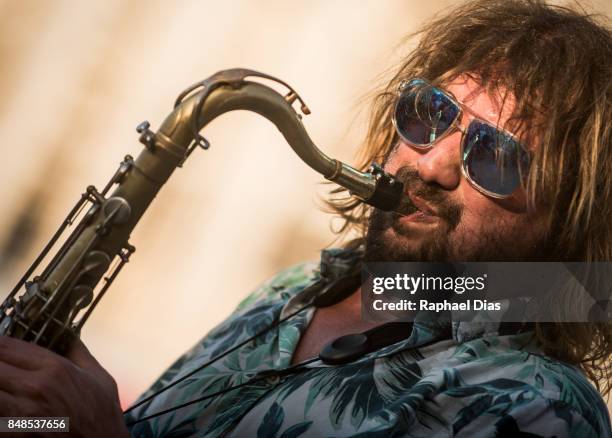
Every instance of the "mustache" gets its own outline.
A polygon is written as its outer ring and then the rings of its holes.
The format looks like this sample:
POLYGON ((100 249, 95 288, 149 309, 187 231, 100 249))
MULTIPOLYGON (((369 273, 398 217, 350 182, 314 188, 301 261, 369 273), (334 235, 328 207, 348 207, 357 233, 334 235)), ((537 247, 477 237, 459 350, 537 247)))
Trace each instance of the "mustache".
MULTIPOLYGON (((402 166, 396 173, 395 178, 404 183, 405 191, 410 193, 422 199, 435 209, 439 217, 446 221, 453 230, 459 223, 462 212, 462 207, 450 200, 448 194, 442 187, 435 183, 429 183, 422 180, 415 168, 408 166, 402 166)), ((408 196, 404 196, 395 212, 391 213, 400 216, 405 216, 417 211, 418 209, 408 196)))

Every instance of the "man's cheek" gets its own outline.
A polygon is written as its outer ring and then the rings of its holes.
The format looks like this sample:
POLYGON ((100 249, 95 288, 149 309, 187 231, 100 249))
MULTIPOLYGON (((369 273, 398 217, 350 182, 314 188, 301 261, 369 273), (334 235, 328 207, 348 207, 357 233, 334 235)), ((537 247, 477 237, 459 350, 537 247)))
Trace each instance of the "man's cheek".
POLYGON ((395 174, 401 167, 408 166, 416 168, 416 163, 420 155, 411 147, 399 141, 386 158, 384 162, 384 168, 388 173, 395 174))
POLYGON ((401 167, 400 164, 399 160, 394 160, 393 157, 389 157, 391 158, 385 163, 384 168, 385 171, 393 175, 395 175, 400 167, 401 167))
POLYGON ((481 238, 488 232, 483 227, 483 223, 474 215, 472 211, 465 209, 462 214, 458 226, 449 232, 448 237, 451 248, 458 252, 471 252, 477 245, 479 238, 481 238))

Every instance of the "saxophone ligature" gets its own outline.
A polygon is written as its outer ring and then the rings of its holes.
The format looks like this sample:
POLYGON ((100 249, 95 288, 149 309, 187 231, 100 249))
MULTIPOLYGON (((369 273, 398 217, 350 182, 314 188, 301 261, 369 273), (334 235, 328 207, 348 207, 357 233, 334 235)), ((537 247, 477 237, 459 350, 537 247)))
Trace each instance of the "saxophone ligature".
POLYGON ((136 128, 145 147, 136 159, 126 156, 113 176, 101 191, 89 186, 36 259, 0 306, 0 334, 15 337, 44 346, 61 354, 80 331, 95 307, 104 295, 135 249, 128 241, 132 231, 160 189, 177 167, 181 166, 196 148, 208 149, 209 143, 199 131, 212 120, 225 112, 242 109, 256 112, 275 124, 297 155, 307 164, 326 178, 345 188, 355 197, 377 208, 388 211, 398 211, 405 197, 403 184, 375 164, 365 173, 322 153, 307 134, 301 120, 302 116, 292 106, 299 101, 301 114, 308 115, 310 111, 302 99, 288 84, 274 77, 247 69, 232 69, 221 71, 183 91, 177 98, 174 107, 157 132, 152 131, 148 122, 142 123, 136 128), (259 78, 273 81, 287 89, 287 94, 283 95, 267 85, 245 78, 259 78), (64 234, 68 235, 51 258, 47 257, 64 234), (43 260, 47 264, 40 272, 33 276, 43 260))

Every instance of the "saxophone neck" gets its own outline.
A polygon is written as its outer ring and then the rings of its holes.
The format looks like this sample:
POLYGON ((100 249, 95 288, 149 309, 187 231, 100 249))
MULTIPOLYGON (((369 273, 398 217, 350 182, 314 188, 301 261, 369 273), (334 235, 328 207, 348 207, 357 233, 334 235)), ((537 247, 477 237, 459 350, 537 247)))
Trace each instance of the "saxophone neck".
POLYGON ((219 72, 204 81, 189 88, 179 96, 174 109, 163 122, 156 134, 159 138, 159 146, 173 155, 180 163, 189 152, 190 147, 207 144, 198 132, 214 119, 224 113, 236 110, 246 110, 258 113, 272 122, 279 130, 293 149, 310 167, 323 174, 329 172, 334 166, 332 160, 319 150, 309 137, 301 121, 301 115, 291 105, 298 99, 302 104, 302 112, 307 115, 310 111, 296 92, 283 82, 270 76, 249 70, 241 69, 233 69, 219 72), (284 96, 273 89, 261 83, 244 80, 252 76, 274 80, 288 88, 288 93, 284 96))
MULTIPOLYGON (((150 149, 158 148, 166 155, 174 167, 180 167, 195 148, 200 146, 207 150, 209 143, 199 133, 201 129, 218 116, 227 112, 237 110, 246 110, 255 112, 268 119, 277 127, 293 150, 306 164, 329 180, 335 182, 349 190, 351 194, 381 209, 392 210, 398 206, 403 195, 403 184, 388 175, 379 167, 372 168, 369 172, 362 172, 346 164, 327 156, 311 140, 302 123, 302 116, 293 107, 297 100, 301 105, 300 111, 306 116, 310 111, 297 92, 284 82, 269 75, 245 69, 232 69, 222 71, 187 89, 177 99, 174 109, 164 121, 155 135, 149 131, 141 135, 141 140, 150 149), (288 92, 284 96, 272 88, 258 82, 246 81, 248 77, 261 78, 274 81, 287 88, 288 92)), ((170 173, 166 172, 166 180, 173 169, 168 169, 170 173)), ((158 168, 154 175, 161 175, 158 168)))

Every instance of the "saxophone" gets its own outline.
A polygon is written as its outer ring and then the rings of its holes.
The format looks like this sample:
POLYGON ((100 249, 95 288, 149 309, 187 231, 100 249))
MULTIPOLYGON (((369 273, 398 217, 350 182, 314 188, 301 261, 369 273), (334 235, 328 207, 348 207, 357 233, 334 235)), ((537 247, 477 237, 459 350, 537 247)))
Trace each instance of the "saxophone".
POLYGON ((273 122, 299 157, 307 164, 326 178, 346 188, 355 197, 377 208, 389 211, 398 211, 405 197, 403 184, 375 164, 365 173, 323 154, 310 139, 301 121, 302 116, 292 107, 296 100, 301 104, 301 112, 305 115, 311 113, 303 100, 288 84, 274 77, 247 69, 231 69, 221 71, 183 91, 177 98, 174 107, 157 132, 153 132, 146 120, 136 128, 145 147, 135 160, 128 154, 102 191, 89 186, 39 255, 0 306, 0 334, 32 342, 63 354, 73 338, 77 337, 91 313, 135 250, 128 241, 132 231, 161 188, 177 167, 181 166, 196 148, 208 149, 210 143, 198 132, 213 119, 226 112, 240 109, 254 111, 273 122), (32 275, 70 226, 71 231, 38 275, 32 275), (287 89, 287 95, 282 95, 274 89, 246 77, 271 80, 287 89))

